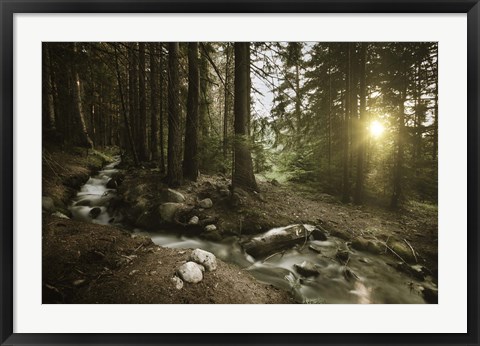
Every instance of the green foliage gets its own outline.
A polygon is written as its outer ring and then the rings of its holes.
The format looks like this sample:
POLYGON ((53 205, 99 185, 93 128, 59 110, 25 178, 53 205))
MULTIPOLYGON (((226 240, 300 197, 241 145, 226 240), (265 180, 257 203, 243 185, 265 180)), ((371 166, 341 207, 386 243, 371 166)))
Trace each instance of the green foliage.
MULTIPOLYGON (((355 128, 359 109, 353 108, 349 125, 349 137, 345 138, 345 119, 347 43, 333 43, 300 44, 257 45, 257 49, 268 49, 274 47, 272 55, 282 63, 277 66, 265 64, 268 75, 277 75, 277 82, 272 89, 274 96, 271 117, 267 123, 270 132, 255 141, 270 138, 270 145, 263 145, 264 154, 258 156, 272 162, 271 168, 275 173, 292 181, 316 186, 329 193, 340 193, 344 165, 342 158, 345 140, 349 148, 348 164, 349 168, 348 181, 353 190, 356 182, 358 133, 355 128)), ((368 43, 366 49, 365 79, 367 84, 366 121, 378 120, 386 129, 379 139, 368 133, 365 139, 364 190, 367 197, 387 201, 393 192, 395 172, 400 164, 403 200, 410 198, 435 202, 437 197, 436 157, 432 160, 431 155, 436 145, 435 137, 431 135, 436 115, 434 111, 437 79, 437 44, 427 43, 368 43), (401 163, 398 156, 400 105, 405 110, 402 116, 405 130, 402 134, 403 155, 401 163)), ((361 45, 353 42, 353 52, 350 78, 353 92, 359 97, 358 55, 361 45)))
MULTIPOLYGON (((437 149, 438 107, 437 44, 428 42, 349 43, 345 42, 291 43, 256 42, 251 45, 252 111, 248 120, 249 143, 255 172, 270 179, 287 180, 333 194, 342 193, 342 185, 350 185, 349 195, 353 195, 360 176, 366 198, 387 201, 400 186, 403 202, 412 199, 432 203, 437 201, 437 149), (377 137, 363 128, 374 120, 386 129, 377 137), (266 96, 265 110, 255 112, 260 96, 266 96), (263 79, 265 87, 255 90, 255 79, 263 79), (365 110, 360 117, 360 109, 365 110)), ((117 144, 131 155, 126 122, 130 122, 134 142, 138 142, 145 128, 147 138, 152 136, 150 123, 140 123, 134 109, 134 83, 130 84, 135 58, 127 43, 99 43, 46 43, 44 54, 44 66, 50 79, 43 81, 44 94, 55 96, 54 104, 44 104, 44 114, 54 107, 55 119, 47 119, 57 125, 43 132, 52 144, 70 147, 78 141, 76 133, 80 125, 76 119, 73 92, 76 81, 71 72, 73 66, 79 75, 83 108, 87 130, 97 149, 117 144), (119 85, 123 85, 124 113, 121 106, 119 85)), ((201 43, 200 56, 200 103, 199 107, 198 152, 201 173, 231 173, 234 124, 234 61, 231 43, 201 43)), ((166 92, 169 80, 166 71, 167 53, 161 46, 156 52, 163 52, 158 76, 163 85, 156 95, 146 92, 148 115, 151 101, 158 97, 158 108, 163 110, 163 122, 158 126, 163 136, 163 153, 167 152, 167 107, 166 92)), ((179 122, 180 132, 184 134, 186 101, 188 88, 186 44, 181 44, 179 62, 180 113, 179 122)), ((113 152, 105 156, 101 153, 93 153, 107 162, 113 152)), ((150 59, 146 60, 145 71, 149 69, 150 59)))
POLYGON ((223 152, 223 140, 221 136, 212 134, 208 137, 202 138, 199 148, 199 168, 202 174, 214 174, 220 172, 224 173, 231 172, 232 163, 231 158, 231 150, 229 150, 226 159, 224 159, 223 152))

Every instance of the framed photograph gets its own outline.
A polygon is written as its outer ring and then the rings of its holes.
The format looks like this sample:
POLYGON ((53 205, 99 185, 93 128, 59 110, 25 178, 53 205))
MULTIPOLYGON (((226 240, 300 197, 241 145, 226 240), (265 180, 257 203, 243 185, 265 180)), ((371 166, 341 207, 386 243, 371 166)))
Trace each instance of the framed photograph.
POLYGON ((479 20, 479 1, 211 1, 85 1, 1 1, 1 142, 0 171, 1 211, 1 345, 46 344, 326 344, 418 344, 478 345, 478 276, 479 20))

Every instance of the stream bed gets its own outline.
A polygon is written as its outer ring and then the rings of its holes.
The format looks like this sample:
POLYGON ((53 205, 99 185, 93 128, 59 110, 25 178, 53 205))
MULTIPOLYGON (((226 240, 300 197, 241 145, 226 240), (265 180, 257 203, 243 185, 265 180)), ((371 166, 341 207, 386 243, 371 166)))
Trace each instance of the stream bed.
POLYGON ((330 235, 326 241, 309 240, 286 251, 272 255, 262 260, 256 260, 243 250, 238 237, 229 237, 220 242, 207 241, 196 237, 176 234, 171 232, 149 232, 139 229, 130 229, 122 223, 122 216, 108 208, 111 200, 116 197, 116 189, 107 188, 107 184, 113 175, 120 171, 114 167, 120 162, 118 159, 90 178, 73 199, 70 208, 73 219, 105 225, 111 225, 150 237, 155 244, 171 248, 200 248, 213 253, 224 262, 232 263, 248 271, 257 281, 275 286, 290 292, 298 303, 332 303, 340 304, 363 303, 396 304, 421 304, 425 303, 421 293, 422 286, 433 285, 430 281, 426 282, 417 280, 397 270, 387 263, 396 263, 393 259, 384 256, 353 250, 346 265, 336 260, 335 255, 338 249, 345 248, 345 241, 330 235), (319 271, 318 276, 305 277, 299 274, 295 266, 305 261, 312 262, 319 271))

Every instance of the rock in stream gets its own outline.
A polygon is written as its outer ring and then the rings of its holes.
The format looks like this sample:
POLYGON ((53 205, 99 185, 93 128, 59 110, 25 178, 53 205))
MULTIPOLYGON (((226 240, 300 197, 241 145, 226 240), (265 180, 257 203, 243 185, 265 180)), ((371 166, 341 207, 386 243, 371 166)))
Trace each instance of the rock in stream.
POLYGON ((243 244, 245 251, 252 256, 256 258, 270 255, 281 250, 292 247, 293 245, 306 242, 313 231, 315 227, 310 225, 296 224, 285 227, 276 228, 251 239, 243 244))

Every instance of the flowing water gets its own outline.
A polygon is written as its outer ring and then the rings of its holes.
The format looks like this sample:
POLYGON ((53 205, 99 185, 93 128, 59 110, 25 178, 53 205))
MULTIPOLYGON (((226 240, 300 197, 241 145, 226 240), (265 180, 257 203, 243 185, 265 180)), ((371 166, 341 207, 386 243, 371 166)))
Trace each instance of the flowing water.
MULTIPOLYGON (((425 302, 417 288, 424 284, 398 271, 388 264, 395 261, 383 256, 353 250, 346 267, 334 259, 337 249, 346 247, 343 240, 330 236, 327 241, 309 241, 294 248, 259 261, 244 252, 237 237, 231 237, 219 242, 211 242, 194 237, 162 232, 149 232, 135 228, 132 232, 149 236, 156 245, 172 248, 200 248, 213 253, 225 262, 233 263, 247 270, 260 282, 270 284, 291 292, 297 301, 303 303, 372 303, 421 304, 425 302), (294 265, 304 261, 309 261, 315 264, 320 274, 315 277, 305 278, 295 271, 294 265), (320 253, 310 249, 310 245, 320 250, 320 253)), ((114 168, 120 161, 116 161, 88 180, 75 197, 70 208, 74 219, 125 228, 120 215, 109 211, 108 204, 116 195, 116 190, 106 188, 107 181, 119 170, 114 168), (94 219, 92 213, 99 214, 94 219)))

